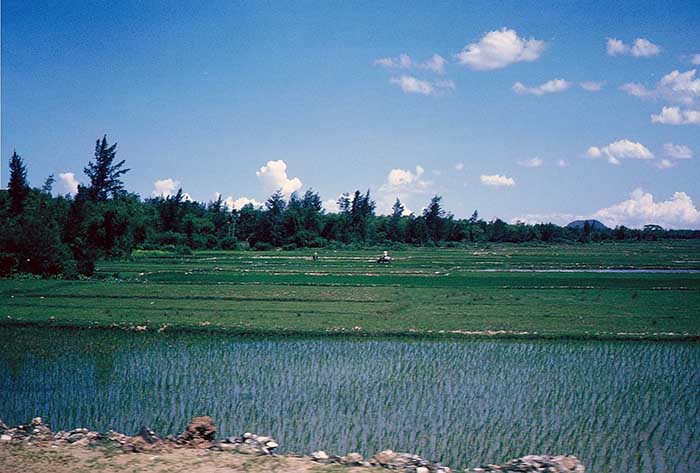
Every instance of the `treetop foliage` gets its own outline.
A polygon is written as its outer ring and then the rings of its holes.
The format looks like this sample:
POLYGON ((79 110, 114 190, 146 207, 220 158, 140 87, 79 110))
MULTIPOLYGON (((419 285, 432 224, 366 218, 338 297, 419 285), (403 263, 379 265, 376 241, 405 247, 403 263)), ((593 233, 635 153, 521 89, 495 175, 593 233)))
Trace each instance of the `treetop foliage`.
POLYGON ((607 240, 682 238, 700 238, 700 231, 666 230, 652 223, 641 230, 618 227, 614 229, 597 229, 588 224, 578 228, 567 228, 552 224, 510 224, 498 219, 487 221, 481 219, 475 210, 469 219, 457 219, 443 208, 441 197, 435 194, 420 215, 404 215, 405 207, 397 197, 390 215, 376 215, 376 205, 369 190, 342 194, 338 200, 338 213, 324 212, 321 196, 310 188, 302 194, 294 193, 287 199, 280 191, 274 192, 260 209, 249 204, 240 209, 229 209, 220 195, 213 202, 201 203, 186 199, 182 189, 173 195, 143 199, 126 191, 121 178, 129 169, 124 168, 125 160, 116 162, 116 144, 109 145, 106 136, 96 142, 94 158, 84 169, 91 183, 86 187, 80 186, 76 196, 52 196, 53 175, 48 177, 41 189, 30 189, 24 160, 15 151, 10 161, 11 174, 7 190, 0 193, 0 276, 24 273, 59 275, 70 278, 93 274, 97 258, 127 258, 134 249, 161 249, 185 254, 198 249, 284 249, 351 246, 356 247, 376 246, 397 248, 403 245, 456 247, 482 242, 539 243, 562 242, 595 242, 607 240))

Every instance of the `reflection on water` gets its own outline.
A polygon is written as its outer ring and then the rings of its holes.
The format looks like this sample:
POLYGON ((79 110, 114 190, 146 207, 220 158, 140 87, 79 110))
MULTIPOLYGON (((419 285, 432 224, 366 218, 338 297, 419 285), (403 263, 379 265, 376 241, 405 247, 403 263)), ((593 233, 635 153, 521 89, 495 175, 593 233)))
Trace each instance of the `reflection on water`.
POLYGON ((272 435, 280 441, 281 450, 306 453, 317 448, 339 453, 359 451, 367 455, 386 448, 411 452, 455 466, 473 466, 533 453, 574 454, 583 459, 591 471, 698 471, 700 467, 700 431, 697 420, 700 413, 700 343, 516 341, 416 341, 393 339, 317 339, 248 338, 198 334, 161 335, 103 331, 84 331, 14 328, 0 328, 0 418, 13 425, 40 414, 57 430, 82 426, 102 430, 112 428, 132 434, 145 424, 162 434, 181 432, 189 418, 203 413, 213 416, 223 436, 249 431, 272 435))

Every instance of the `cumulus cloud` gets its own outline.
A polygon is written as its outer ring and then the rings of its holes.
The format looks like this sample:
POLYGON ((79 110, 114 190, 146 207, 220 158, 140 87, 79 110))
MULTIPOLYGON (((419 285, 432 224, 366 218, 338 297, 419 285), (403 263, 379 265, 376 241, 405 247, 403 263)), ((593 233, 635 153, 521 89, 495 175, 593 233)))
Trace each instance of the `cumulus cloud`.
POLYGON ((536 168, 541 167, 544 163, 544 162, 541 158, 537 157, 534 158, 525 160, 518 161, 517 164, 523 167, 532 168, 536 168))
POLYGON ((700 78, 696 78, 696 69, 693 69, 683 72, 675 70, 662 77, 652 89, 648 88, 642 84, 636 83, 629 83, 622 85, 620 89, 631 95, 642 98, 647 98, 662 99, 667 101, 684 105, 690 107, 700 107, 700 78))
POLYGON ((387 175, 386 180, 378 189, 377 209, 381 213, 387 214, 391 212, 391 208, 396 198, 400 199, 404 206, 411 201, 417 196, 424 195, 430 192, 432 181, 424 179, 425 171, 422 166, 416 165, 415 170, 398 168, 391 169, 387 175))
POLYGON ((181 181, 173 180, 171 177, 166 179, 156 180, 153 185, 154 185, 154 189, 151 194, 155 197, 162 197, 166 198, 176 193, 176 189, 178 189, 181 181))
POLYGON ((503 28, 502 29, 486 33, 478 42, 469 44, 460 52, 455 55, 457 62, 476 70, 490 70, 503 68, 517 62, 531 62, 537 60, 545 49, 545 42, 532 38, 526 39, 518 36, 515 30, 503 28))
POLYGON ((511 187, 515 185, 515 181, 513 178, 507 177, 503 175, 493 174, 495 175, 481 175, 480 178, 482 184, 486 186, 495 187, 511 187))
POLYGON ((76 178, 74 173, 70 172, 63 173, 58 173, 58 180, 63 190, 63 193, 76 194, 78 190, 78 186, 80 183, 76 178))
POLYGON ((337 199, 328 199, 324 201, 323 202, 323 207, 326 212, 331 213, 337 213, 339 210, 337 199))
POLYGON ((412 67, 413 63, 412 59, 406 54, 401 54, 397 57, 390 57, 380 58, 374 61, 374 65, 390 69, 407 69, 412 67))
POLYGON ((376 59, 374 65, 389 69, 410 69, 414 68, 421 69, 430 70, 438 74, 443 74, 445 66, 447 62, 443 57, 438 54, 433 54, 430 58, 423 62, 415 62, 408 54, 401 54, 396 57, 388 57, 376 59))
POLYGON ((416 186, 420 188, 424 188, 427 181, 423 181, 419 178, 424 174, 424 169, 419 165, 415 167, 415 172, 398 168, 393 169, 388 173, 386 183, 383 187, 397 188, 398 187, 416 186))
POLYGON ((538 86, 532 87, 526 86, 520 82, 515 83, 512 88, 514 92, 520 95, 529 94, 539 96, 549 93, 554 93, 561 92, 568 89, 571 85, 571 83, 563 79, 553 79, 538 86))
POLYGON ((647 224, 657 224, 667 228, 700 229, 700 205, 696 206, 688 195, 683 192, 676 192, 670 199, 663 201, 655 201, 654 196, 638 188, 631 193, 628 199, 586 215, 577 215, 566 213, 536 214, 529 214, 511 219, 511 224, 519 221, 533 224, 547 222, 565 224, 574 220, 595 219, 599 220, 611 228, 622 225, 633 228, 640 228, 647 224))
POLYGON ((635 96, 641 98, 653 97, 655 93, 651 90, 647 89, 644 85, 636 83, 627 83, 620 86, 620 90, 625 91, 628 95, 635 96))
POLYGON ((664 154, 668 157, 675 159, 689 159, 693 157, 693 152, 691 148, 685 145, 680 145, 672 143, 665 143, 663 146, 664 150, 664 154))
POLYGON ((274 192, 278 190, 287 197, 302 187, 302 181, 297 177, 289 178, 286 171, 288 165, 282 160, 269 161, 256 172, 256 175, 263 185, 266 192, 274 192))
POLYGON ((595 212, 592 217, 601 220, 609 226, 625 225, 629 227, 640 227, 646 224, 657 224, 667 228, 690 228, 695 229, 700 228, 700 208, 696 208, 691 198, 684 192, 676 192, 670 199, 663 201, 656 201, 651 193, 644 192, 641 188, 637 188, 630 195, 629 199, 595 212))
POLYGON ((671 125, 682 125, 693 124, 700 125, 700 110, 690 110, 688 109, 682 110, 678 107, 663 107, 660 113, 651 115, 651 122, 655 123, 671 125))
POLYGON ((659 46, 644 38, 639 38, 635 39, 631 46, 616 38, 607 38, 606 45, 607 55, 614 56, 623 55, 628 53, 635 57, 649 57, 657 55, 661 52, 661 48, 659 46))
POLYGON ((580 87, 586 91, 595 92, 602 90, 603 86, 604 86, 604 82, 600 81, 585 81, 580 83, 580 87))
POLYGON ((565 160, 561 159, 557 161, 557 166, 562 167, 568 167, 569 165, 569 163, 565 160))
POLYGON ((437 54, 433 54, 428 60, 418 65, 418 67, 423 69, 427 69, 439 74, 445 73, 444 68, 447 62, 443 57, 437 54))
POLYGON ((449 90, 454 90, 455 86, 453 81, 449 80, 429 81, 421 80, 413 76, 404 75, 400 77, 390 78, 390 83, 399 86, 404 93, 413 93, 432 96, 442 95, 444 93, 449 90))
POLYGON ((607 38, 606 45, 607 54, 611 56, 615 56, 625 54, 629 51, 630 47, 620 40, 615 38, 607 38))
MULTIPOLYGON (((252 198, 245 197, 241 197, 234 199, 231 195, 223 199, 223 204, 230 210, 239 210, 247 204, 251 204, 255 207, 261 207, 263 204, 252 198)), ((221 195, 219 192, 215 192, 214 197, 216 201, 221 195)))
POLYGON ((661 48, 657 45, 644 38, 637 38, 634 42, 631 49, 631 54, 635 57, 648 57, 657 55, 661 52, 661 48))
POLYGON ((245 205, 252 204, 255 208, 262 207, 262 203, 257 201, 256 199, 243 196, 236 199, 235 200, 231 199, 230 197, 226 199, 227 205, 229 205, 229 208, 238 210, 242 209, 245 205), (232 201, 232 202, 229 200, 230 198, 232 201))
POLYGON ((455 170, 459 172, 463 171, 465 167, 464 163, 460 162, 460 163, 455 164, 455 170))
POLYGON ((644 160, 653 159, 654 155, 650 150, 640 143, 631 141, 626 139, 622 139, 602 147, 593 146, 588 149, 586 153, 588 157, 593 158, 607 157, 608 163, 618 165, 621 159, 640 159, 644 160))

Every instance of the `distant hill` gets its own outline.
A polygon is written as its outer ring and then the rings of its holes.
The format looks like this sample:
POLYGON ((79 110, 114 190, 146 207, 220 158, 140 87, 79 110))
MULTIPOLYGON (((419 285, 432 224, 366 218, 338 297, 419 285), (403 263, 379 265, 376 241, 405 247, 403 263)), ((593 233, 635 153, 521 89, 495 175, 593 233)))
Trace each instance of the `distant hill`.
POLYGON ((566 225, 567 228, 575 229, 580 230, 584 228, 587 221, 590 226, 592 230, 608 230, 608 227, 601 222, 594 219, 588 220, 577 220, 573 221, 566 225))

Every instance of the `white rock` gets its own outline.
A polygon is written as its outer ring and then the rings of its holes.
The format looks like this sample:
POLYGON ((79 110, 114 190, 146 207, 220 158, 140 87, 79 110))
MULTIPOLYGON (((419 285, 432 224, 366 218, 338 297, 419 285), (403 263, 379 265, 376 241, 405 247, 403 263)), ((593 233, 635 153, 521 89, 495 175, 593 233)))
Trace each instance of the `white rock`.
POLYGON ((6 434, 2 434, 4 435, 0 435, 0 441, 4 442, 8 442, 12 440, 12 437, 6 434))

